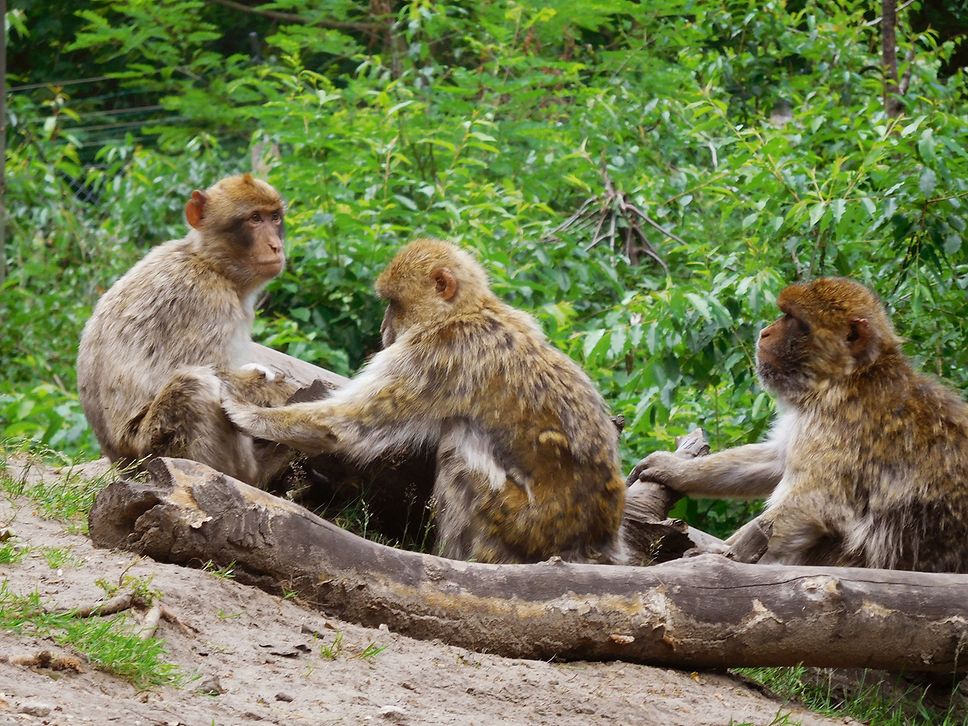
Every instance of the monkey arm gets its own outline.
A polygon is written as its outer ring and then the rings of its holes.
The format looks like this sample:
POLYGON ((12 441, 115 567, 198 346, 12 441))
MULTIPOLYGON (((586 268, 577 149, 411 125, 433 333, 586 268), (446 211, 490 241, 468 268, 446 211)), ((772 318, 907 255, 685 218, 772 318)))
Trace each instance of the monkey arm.
POLYGON ((232 423, 244 433, 254 437, 277 442, 309 454, 318 454, 336 450, 337 436, 328 420, 327 412, 329 401, 317 401, 293 404, 275 408, 263 407, 242 402, 223 389, 222 406, 232 423))
POLYGON ((683 494, 716 498, 755 498, 768 496, 780 481, 784 468, 784 458, 778 445, 771 441, 747 445, 694 459, 682 459, 669 452, 656 452, 643 459, 632 471, 628 481, 655 481, 683 494))
POLYGON ((390 450, 413 450, 439 437, 441 419, 458 410, 446 386, 440 386, 388 349, 377 354, 359 375, 330 398, 267 409, 240 401, 228 385, 222 388, 222 405, 232 422, 242 431, 252 436, 277 442, 310 454, 342 452, 362 462, 370 461, 390 450))

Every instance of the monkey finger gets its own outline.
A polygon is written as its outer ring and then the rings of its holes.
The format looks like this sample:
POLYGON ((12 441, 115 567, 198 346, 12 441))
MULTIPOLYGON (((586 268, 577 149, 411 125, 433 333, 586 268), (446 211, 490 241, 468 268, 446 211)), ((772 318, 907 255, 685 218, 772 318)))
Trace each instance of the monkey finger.
POLYGON ((626 486, 630 487, 635 483, 640 480, 640 475, 647 467, 645 459, 642 459, 632 470, 626 480, 626 486))

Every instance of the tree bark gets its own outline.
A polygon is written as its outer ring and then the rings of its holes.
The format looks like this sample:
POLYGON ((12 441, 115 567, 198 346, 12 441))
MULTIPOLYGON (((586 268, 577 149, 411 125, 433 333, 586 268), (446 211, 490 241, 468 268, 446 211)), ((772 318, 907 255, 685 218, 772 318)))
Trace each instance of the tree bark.
MULTIPOLYGON (((689 526, 681 520, 667 518, 668 513, 682 495, 658 483, 649 481, 634 481, 627 490, 623 522, 623 539, 629 554, 631 563, 644 565, 664 562, 682 557, 687 551, 696 549, 700 550, 725 551, 725 543, 713 536, 689 526)), ((702 429, 695 429, 678 440, 675 454, 682 458, 691 458, 708 455, 710 448, 702 429)))
POLYGON ((0 0, 0 16, 4 24, 0 38, 0 286, 5 281, 7 272, 6 263, 6 217, 7 211, 6 188, 6 173, 5 162, 7 129, 6 120, 6 106, 5 99, 7 90, 6 69, 6 34, 5 19, 7 8, 6 0, 0 0))
POLYGON ((881 23, 882 37, 882 60, 884 95, 884 105, 887 116, 894 117, 900 115, 901 106, 899 97, 896 42, 896 29, 897 15, 896 0, 882 0, 882 19, 881 23))
POLYGON ((687 668, 794 664, 949 672, 962 667, 968 654, 968 576, 857 569, 744 565, 712 554, 645 568, 566 564, 556 559, 535 565, 491 565, 460 562, 391 548, 362 539, 316 517, 300 507, 186 460, 158 459, 150 463, 148 481, 116 480, 99 494, 90 515, 90 534, 96 546, 124 548, 166 562, 198 566, 205 562, 234 566, 237 579, 279 594, 284 588, 328 614, 371 626, 384 623, 397 632, 511 657, 606 660, 614 659, 687 668))

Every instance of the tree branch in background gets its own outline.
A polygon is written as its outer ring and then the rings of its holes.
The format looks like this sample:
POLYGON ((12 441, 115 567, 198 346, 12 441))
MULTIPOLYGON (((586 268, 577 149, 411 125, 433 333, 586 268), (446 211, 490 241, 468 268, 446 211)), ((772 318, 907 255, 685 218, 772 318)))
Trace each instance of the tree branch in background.
POLYGON ((601 169, 605 191, 602 195, 585 200, 574 214, 547 234, 547 238, 554 238, 560 233, 570 229, 575 231, 595 225, 590 240, 584 247, 589 249, 604 241, 614 250, 617 242, 621 241, 626 255, 632 264, 638 264, 640 251, 644 253, 668 272, 668 266, 644 233, 640 222, 644 222, 669 238, 681 244, 687 244, 679 236, 662 226, 631 201, 625 193, 617 190, 606 170, 601 169), (619 231, 619 221, 625 232, 619 231))
MULTIPOLYGON (((7 89, 6 74, 6 31, 5 26, 0 36, 0 286, 5 281, 6 275, 6 171, 5 165, 6 143, 6 106, 5 102, 7 89)), ((0 15, 5 25, 7 5, 6 0, 0 0, 0 15)))
POLYGON ((297 14, 265 9, 255 6, 249 6, 234 0, 209 0, 210 3, 215 3, 239 11, 260 15, 264 17, 286 23, 308 25, 338 30, 347 30, 371 33, 383 31, 383 26, 379 23, 375 23, 329 20, 309 20, 297 14))

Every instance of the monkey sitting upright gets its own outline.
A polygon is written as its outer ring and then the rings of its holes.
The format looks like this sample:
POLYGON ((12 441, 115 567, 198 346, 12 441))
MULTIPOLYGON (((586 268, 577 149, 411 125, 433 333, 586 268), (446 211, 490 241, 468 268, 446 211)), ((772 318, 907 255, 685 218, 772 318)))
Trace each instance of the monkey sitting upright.
POLYGON ((243 398, 270 406, 285 403, 296 387, 261 366, 247 363, 255 298, 264 285, 282 271, 285 262, 283 200, 273 187, 247 174, 225 178, 204 191, 193 191, 184 212, 192 229, 184 239, 168 242, 153 249, 102 296, 82 333, 77 364, 80 400, 105 455, 113 461, 129 462, 149 456, 174 456, 194 459, 251 484, 263 485, 288 462, 288 454, 265 447, 257 453, 251 438, 234 430, 220 406, 220 379, 230 382, 243 398))
POLYGON ((312 453, 341 452, 364 464, 390 452, 437 446, 437 470, 434 491, 439 553, 450 558, 496 563, 541 561, 555 555, 571 561, 621 561, 619 531, 626 489, 618 467, 617 432, 594 385, 575 363, 549 344, 531 317, 503 303, 491 292, 484 270, 468 253, 440 240, 418 240, 403 248, 377 280, 376 290, 388 304, 382 327, 384 345, 355 379, 329 399, 269 409, 245 404, 228 395, 223 403, 231 419, 246 433, 312 453))
POLYGON ((766 510, 756 519, 771 536, 762 562, 837 565, 968 573, 968 406, 956 392, 914 371, 900 350, 900 343, 879 300, 862 285, 846 279, 826 278, 787 287, 777 299, 784 316, 760 332, 757 353, 758 374, 764 386, 778 397, 779 416, 769 440, 687 461, 666 452, 654 453, 637 464, 629 479, 654 480, 684 494, 712 497, 769 497, 766 510))

